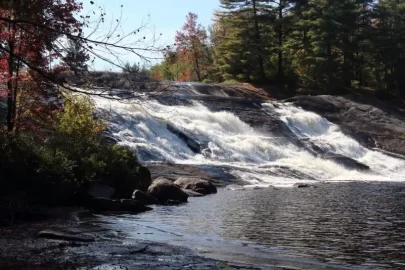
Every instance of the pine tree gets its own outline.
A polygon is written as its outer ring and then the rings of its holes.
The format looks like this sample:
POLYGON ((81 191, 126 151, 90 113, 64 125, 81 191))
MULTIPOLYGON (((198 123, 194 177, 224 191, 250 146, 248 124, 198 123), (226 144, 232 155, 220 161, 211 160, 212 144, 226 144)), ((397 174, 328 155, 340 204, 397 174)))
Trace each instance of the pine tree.
POLYGON ((89 55, 80 43, 80 41, 76 40, 69 39, 68 42, 68 46, 66 49, 66 54, 64 58, 63 57, 64 62, 68 65, 70 69, 76 76, 80 75, 84 75, 82 74, 88 71, 88 66, 86 62, 90 59, 89 55))
POLYGON ((377 58, 383 73, 379 76, 384 78, 384 88, 394 91, 397 96, 403 99, 405 98, 405 1, 401 0, 380 0, 376 6, 376 17, 375 24, 376 30, 374 42, 376 57, 377 58))
POLYGON ((269 18, 266 1, 247 1, 221 0, 222 7, 225 11, 216 13, 218 20, 216 21, 215 32, 217 42, 216 53, 218 57, 219 72, 222 73, 224 80, 253 81, 261 80, 262 81, 266 79, 266 61, 268 61, 268 52, 267 47, 270 43, 266 36, 269 31, 265 31, 266 21, 269 18))
POLYGON ((289 17, 289 11, 291 7, 291 1, 287 0, 275 0, 273 1, 269 1, 270 3, 269 7, 272 13, 274 13, 274 17, 275 19, 273 23, 275 32, 277 37, 277 52, 278 56, 277 65, 277 81, 282 82, 284 81, 285 68, 284 65, 285 60, 284 59, 284 42, 286 38, 287 34, 290 30, 291 15, 289 17))

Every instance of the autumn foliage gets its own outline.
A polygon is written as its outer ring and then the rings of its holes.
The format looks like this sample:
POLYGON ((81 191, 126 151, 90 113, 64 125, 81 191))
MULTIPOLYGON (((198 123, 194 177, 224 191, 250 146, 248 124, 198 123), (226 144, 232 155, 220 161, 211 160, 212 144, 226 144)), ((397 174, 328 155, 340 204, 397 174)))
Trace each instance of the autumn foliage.
POLYGON ((152 75, 154 79, 166 79, 180 81, 202 81, 207 79, 212 59, 209 51, 207 31, 198 23, 198 16, 193 13, 189 13, 186 17, 186 22, 180 31, 177 31, 175 38, 175 49, 173 50, 168 49, 165 53, 165 59, 162 64, 152 68, 152 75))
POLYGON ((24 127, 23 121, 26 127, 42 119, 37 115, 45 111, 49 104, 44 100, 53 97, 49 91, 52 89, 50 80, 60 69, 51 68, 50 63, 61 58, 63 53, 60 49, 61 38, 67 35, 80 35, 84 23, 77 20, 74 15, 82 9, 81 4, 73 0, 60 1, 52 0, 33 0, 29 1, 11 1, 0 6, 0 49, 0 96, 7 98, 7 126, 9 131, 24 127), (31 117, 31 119, 22 119, 25 117, 31 117))

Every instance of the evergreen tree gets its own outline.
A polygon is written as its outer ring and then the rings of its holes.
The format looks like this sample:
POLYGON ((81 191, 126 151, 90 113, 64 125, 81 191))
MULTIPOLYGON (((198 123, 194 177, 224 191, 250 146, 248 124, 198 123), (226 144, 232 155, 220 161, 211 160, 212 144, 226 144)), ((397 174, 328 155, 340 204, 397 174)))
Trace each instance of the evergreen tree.
POLYGON ((376 4, 375 33, 374 37, 375 56, 379 64, 378 77, 383 79, 383 89, 388 89, 395 92, 397 96, 403 99, 405 98, 405 0, 381 0, 376 4))
POLYGON ((76 76, 88 71, 88 66, 86 62, 90 59, 89 55, 81 44, 79 40, 75 40, 69 39, 68 42, 68 46, 66 49, 66 55, 63 59, 64 62, 68 65, 70 69, 76 76))
POLYGON ((216 22, 215 33, 217 42, 216 51, 216 55, 219 57, 218 62, 218 69, 225 80, 254 81, 266 79, 266 61, 268 61, 268 48, 271 42, 267 35, 269 31, 265 29, 266 25, 266 21, 269 17, 267 6, 267 1, 247 1, 221 0, 222 7, 225 11, 216 13, 218 19, 216 22))
POLYGON ((270 3, 269 7, 275 19, 273 23, 275 32, 277 37, 277 53, 278 57, 277 64, 277 81, 282 82, 284 81, 284 75, 285 71, 284 62, 285 62, 284 57, 284 42, 288 33, 289 33, 291 26, 291 17, 289 12, 291 7, 292 1, 286 0, 276 0, 272 1, 269 1, 270 3))

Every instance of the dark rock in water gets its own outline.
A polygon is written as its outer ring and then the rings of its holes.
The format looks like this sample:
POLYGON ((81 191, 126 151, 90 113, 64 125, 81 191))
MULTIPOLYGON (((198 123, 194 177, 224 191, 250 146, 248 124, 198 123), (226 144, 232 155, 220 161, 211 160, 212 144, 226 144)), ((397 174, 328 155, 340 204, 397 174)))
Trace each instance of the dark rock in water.
POLYGON ((311 184, 307 183, 296 183, 295 182, 294 187, 301 188, 306 188, 315 187, 311 184))
POLYGON ((200 197, 205 195, 202 194, 189 189, 183 189, 181 190, 190 196, 188 197, 200 197))
POLYGON ((171 206, 172 205, 179 205, 184 203, 184 202, 176 200, 168 200, 163 204, 171 206))
POLYGON ((93 183, 89 188, 87 194, 88 192, 88 195, 94 198, 94 197, 111 198, 115 192, 115 189, 108 185, 101 183, 93 183))
POLYGON ((227 190, 238 191, 245 190, 245 187, 241 186, 242 185, 230 184, 232 185, 228 185, 224 188, 227 190))
POLYGON ((202 194, 205 195, 215 193, 217 192, 217 188, 210 182, 209 181, 197 178, 187 177, 180 177, 173 183, 176 185, 184 189, 188 189, 202 194))
POLYGON ((357 161, 353 159, 342 155, 336 154, 329 154, 331 155, 326 155, 322 156, 322 158, 333 161, 349 169, 354 169, 364 171, 370 170, 370 167, 357 161))
POLYGON ((103 198, 93 198, 91 202, 91 205, 94 210, 99 211, 113 211, 120 212, 139 213, 147 211, 152 210, 152 208, 146 206, 142 203, 134 200, 125 199, 119 200, 114 200, 103 198))
POLYGON ((149 205, 158 204, 159 202, 160 201, 156 198, 146 193, 139 190, 136 190, 133 192, 132 199, 144 204, 145 205, 149 205))
POLYGON ((161 203, 165 203, 169 200, 174 200, 182 202, 187 202, 188 196, 188 195, 177 186, 175 185, 169 180, 163 177, 159 177, 159 178, 154 180, 148 189, 148 193, 153 196, 157 198, 161 203))
POLYGON ((176 135, 187 144, 188 147, 195 153, 201 153, 201 152, 203 148, 199 142, 191 138, 183 132, 174 126, 170 124, 167 124, 167 129, 176 135))
POLYGON ((80 235, 69 233, 59 231, 51 230, 43 230, 38 233, 37 236, 42 238, 53 239, 70 241, 87 242, 94 242, 95 238, 85 235, 80 235))

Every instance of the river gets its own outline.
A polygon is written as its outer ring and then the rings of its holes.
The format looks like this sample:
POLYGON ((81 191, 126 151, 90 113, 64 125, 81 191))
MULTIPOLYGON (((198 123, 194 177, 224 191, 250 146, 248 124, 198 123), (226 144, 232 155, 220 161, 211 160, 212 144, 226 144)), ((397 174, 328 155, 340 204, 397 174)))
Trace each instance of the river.
POLYGON ((178 206, 156 206, 153 211, 135 216, 98 217, 114 229, 130 232, 127 239, 140 238, 189 247, 211 258, 254 264, 262 267, 271 266, 310 269, 405 268, 405 161, 368 148, 348 135, 336 125, 316 114, 286 103, 236 99, 223 92, 211 94, 201 93, 195 85, 189 84, 177 93, 168 97, 139 96, 133 101, 120 102, 97 98, 96 103, 100 111, 108 114, 110 135, 120 144, 135 149, 142 164, 157 163, 185 164, 200 167, 222 169, 247 185, 244 191, 234 191, 220 188, 218 194, 200 198, 190 198, 189 203, 178 206), (371 168, 366 171, 347 166, 325 156, 338 155, 360 163, 371 168), (196 151, 172 129, 179 131, 198 145, 200 151, 196 151), (292 187, 298 182, 312 183, 314 187, 301 189, 292 187))

